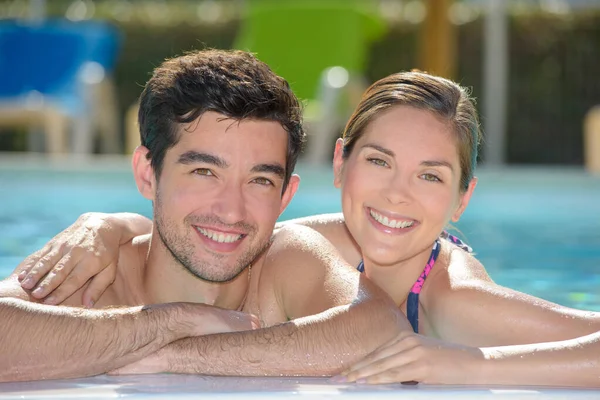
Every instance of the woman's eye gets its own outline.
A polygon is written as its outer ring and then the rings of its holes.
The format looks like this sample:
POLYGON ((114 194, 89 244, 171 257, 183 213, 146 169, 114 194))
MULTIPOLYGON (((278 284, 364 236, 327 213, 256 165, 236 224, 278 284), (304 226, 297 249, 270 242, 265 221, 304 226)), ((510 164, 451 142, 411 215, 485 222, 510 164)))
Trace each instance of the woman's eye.
POLYGON ((367 161, 378 166, 384 167, 388 166, 387 162, 381 159, 377 158, 367 158, 367 161))
POLYGON ((421 175, 421 178, 427 181, 434 182, 442 182, 440 181, 442 180, 435 175, 430 173, 426 173, 421 175))
POLYGON ((198 168, 194 170, 193 169, 192 173, 197 175, 212 176, 214 175, 212 171, 210 169, 204 168, 198 168))
POLYGON ((274 186, 274 183, 269 179, 263 177, 259 177, 254 179, 253 178, 253 182, 261 185, 269 186, 274 186))

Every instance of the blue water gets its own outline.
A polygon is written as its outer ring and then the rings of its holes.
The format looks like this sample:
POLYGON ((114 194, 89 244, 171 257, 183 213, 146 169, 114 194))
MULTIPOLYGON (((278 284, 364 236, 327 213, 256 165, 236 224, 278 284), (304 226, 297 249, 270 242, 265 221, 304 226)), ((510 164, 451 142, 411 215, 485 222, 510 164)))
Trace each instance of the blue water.
MULTIPOLYGON (((580 169, 537 169, 512 168, 494 171, 481 169, 478 174, 480 181, 470 205, 457 227, 465 239, 472 245, 493 279, 499 284, 568 306, 600 311, 600 178, 588 176, 580 169)), ((117 159, 89 164, 70 162, 47 163, 32 159, 14 159, 0 154, 0 278, 7 276, 26 255, 38 249, 55 234, 69 225, 82 213, 88 211, 116 212, 129 211, 151 216, 151 203, 139 195, 130 172, 128 161, 117 159)), ((340 210, 339 193, 333 186, 330 168, 311 168, 301 165, 298 171, 302 177, 300 189, 282 219, 340 210)))

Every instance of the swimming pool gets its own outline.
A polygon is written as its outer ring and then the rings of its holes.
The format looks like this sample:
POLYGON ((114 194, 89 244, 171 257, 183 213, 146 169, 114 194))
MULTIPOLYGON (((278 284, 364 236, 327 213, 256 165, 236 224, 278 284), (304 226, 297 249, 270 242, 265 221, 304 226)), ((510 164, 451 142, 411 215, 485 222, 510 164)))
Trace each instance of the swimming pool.
MULTIPOLYGON (((571 307, 600 311, 600 178, 587 175, 580 168, 508 168, 500 170, 478 170, 479 183, 470 205, 457 227, 474 249, 494 280, 500 284, 571 307)), ((39 248, 56 233, 70 224, 82 213, 88 211, 118 212, 129 211, 151 215, 151 204, 138 193, 134 184, 127 158, 106 158, 85 162, 69 159, 50 161, 34 157, 2 154, 0 158, 0 278, 7 276, 26 255, 39 248)), ((283 219, 323 212, 336 212, 340 210, 339 192, 332 185, 332 173, 329 167, 315 168, 300 164, 298 171, 302 178, 299 191, 283 215, 283 219)))
MULTIPOLYGON (((501 170, 481 170, 478 174, 480 182, 470 205, 457 227, 476 251, 492 277, 500 284, 569 306, 600 311, 600 178, 588 176, 579 169, 550 169, 510 168, 501 170)), ((52 161, 24 156, 0 155, 0 278, 8 275, 21 259, 41 246, 56 233, 74 221, 79 214, 88 211, 118 212, 129 211, 150 215, 152 205, 138 194, 131 175, 128 158, 108 158, 82 163, 72 159, 52 161)), ((128 398, 161 399, 184 398, 231 399, 263 398, 276 399, 300 396, 309 399, 329 399, 340 396, 358 399, 383 398, 419 399, 436 398, 465 399, 469 398, 518 399, 546 398, 593 399, 599 396, 598 390, 551 389, 531 387, 509 388, 503 387, 419 386, 333 384, 322 378, 251 378, 162 375, 115 377, 102 376, 80 379, 0 384, 0 399, 57 399, 80 398, 93 399, 128 398)), ((282 218, 291 218, 321 212, 336 212, 340 210, 339 193, 332 185, 332 174, 329 168, 316 168, 300 165, 301 188, 282 218)))

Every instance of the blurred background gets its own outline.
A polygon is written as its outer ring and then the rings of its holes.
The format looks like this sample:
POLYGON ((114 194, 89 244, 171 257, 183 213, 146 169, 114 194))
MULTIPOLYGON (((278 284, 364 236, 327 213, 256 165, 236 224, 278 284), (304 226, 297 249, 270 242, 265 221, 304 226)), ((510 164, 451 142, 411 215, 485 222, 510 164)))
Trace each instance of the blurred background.
POLYGON ((416 68, 446 76, 472 88, 479 106, 486 135, 481 161, 488 163, 574 165, 584 165, 584 117, 600 99, 600 0, 210 0, 0 0, 0 151, 46 151, 92 153, 123 153, 131 150, 137 134, 129 113, 154 66, 166 58, 204 47, 251 49, 291 82, 298 95, 306 101, 311 136, 317 137, 305 155, 312 161, 329 160, 334 139, 363 86, 392 72, 416 68), (34 117, 35 109, 53 109, 54 117, 34 117), (326 67, 342 67, 331 72, 329 86, 321 77, 326 67), (336 121, 322 121, 322 115, 339 116, 336 121), (20 119, 14 115, 19 108, 28 109, 20 119))
POLYGON ((0 277, 7 276, 20 261, 85 211, 132 211, 151 216, 151 205, 136 192, 127 159, 140 140, 136 124, 137 99, 153 68, 169 57, 205 47, 250 49, 288 80, 304 102, 309 137, 307 149, 300 160, 301 188, 282 218, 340 211, 339 194, 332 186, 330 164, 334 142, 363 90, 372 82, 393 72, 416 68, 448 77, 470 88, 477 100, 485 137, 480 157, 479 182, 474 198, 458 227, 462 236, 472 245, 496 282, 566 305, 600 311, 600 109, 600 0, 103 0, 0 0, 0 277))

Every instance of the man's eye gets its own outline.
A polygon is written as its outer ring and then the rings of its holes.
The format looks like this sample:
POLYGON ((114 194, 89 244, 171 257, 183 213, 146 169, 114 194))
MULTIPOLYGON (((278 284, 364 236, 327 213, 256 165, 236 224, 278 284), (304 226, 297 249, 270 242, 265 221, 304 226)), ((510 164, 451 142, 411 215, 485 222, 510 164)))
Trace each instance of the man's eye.
POLYGON ((261 185, 269 186, 274 186, 274 183, 269 179, 262 177, 260 177, 253 179, 253 183, 254 182, 261 185))
POLYGON ((377 158, 367 158, 367 161, 378 166, 384 167, 388 166, 387 162, 381 159, 377 158))
POLYGON ((212 176, 214 175, 212 171, 210 169, 204 168, 198 168, 192 171, 193 174, 208 176, 212 176))

